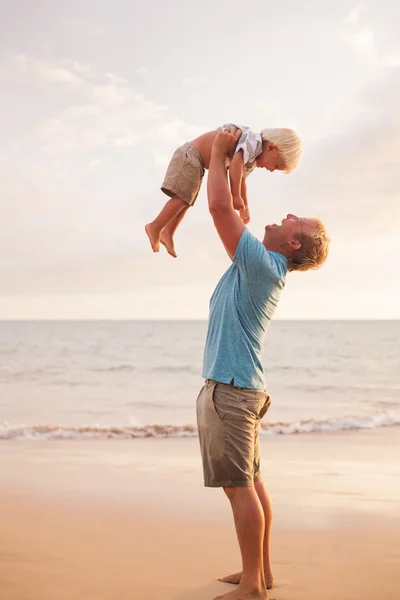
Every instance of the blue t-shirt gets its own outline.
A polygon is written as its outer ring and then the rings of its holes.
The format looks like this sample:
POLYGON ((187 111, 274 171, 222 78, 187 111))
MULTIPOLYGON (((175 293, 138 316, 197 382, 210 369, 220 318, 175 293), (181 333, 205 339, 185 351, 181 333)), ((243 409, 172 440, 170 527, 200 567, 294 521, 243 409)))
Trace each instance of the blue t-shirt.
POLYGON ((247 228, 243 232, 233 258, 233 263, 220 280, 211 298, 208 328, 203 365, 203 378, 230 384, 233 379, 236 386, 254 389, 266 388, 262 359, 264 337, 279 300, 280 294, 284 286, 288 265, 287 259, 279 253, 268 251, 261 242, 250 233, 247 228))

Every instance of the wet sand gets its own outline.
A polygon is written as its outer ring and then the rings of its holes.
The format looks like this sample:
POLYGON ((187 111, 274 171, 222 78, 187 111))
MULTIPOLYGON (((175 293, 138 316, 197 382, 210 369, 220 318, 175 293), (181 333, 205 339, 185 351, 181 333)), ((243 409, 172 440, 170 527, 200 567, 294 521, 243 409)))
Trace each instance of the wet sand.
MULTIPOLYGON (((218 582, 217 578, 240 568, 240 557, 227 501, 219 490, 203 489, 196 438, 179 440, 136 440, 121 442, 24 442, 8 443, 0 445, 0 596, 2 600, 60 600, 69 599, 124 600, 177 599, 206 600, 233 589, 230 585, 218 582)), ((395 431, 378 434, 291 437, 262 440, 262 455, 272 454, 276 457, 264 460, 264 478, 268 482, 275 507, 273 538, 273 562, 276 585, 269 595, 277 600, 371 600, 394 600, 400 596, 400 513, 397 488, 394 481, 399 437, 395 431)))

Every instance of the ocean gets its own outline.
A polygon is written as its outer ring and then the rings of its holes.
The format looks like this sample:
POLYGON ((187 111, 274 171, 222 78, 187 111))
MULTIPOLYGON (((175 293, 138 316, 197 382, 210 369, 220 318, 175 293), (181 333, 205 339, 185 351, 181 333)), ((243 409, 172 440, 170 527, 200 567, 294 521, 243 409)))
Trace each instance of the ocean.
MULTIPOLYGON (((0 327, 0 440, 49 439, 168 437, 196 436, 195 402, 203 382, 201 375, 202 357, 207 325, 205 321, 2 321, 0 327)), ((273 403, 263 422, 262 435, 283 435, 317 433, 324 435, 337 431, 398 427, 400 423, 400 321, 273 321, 266 337, 264 360, 267 376, 267 385, 273 403)))

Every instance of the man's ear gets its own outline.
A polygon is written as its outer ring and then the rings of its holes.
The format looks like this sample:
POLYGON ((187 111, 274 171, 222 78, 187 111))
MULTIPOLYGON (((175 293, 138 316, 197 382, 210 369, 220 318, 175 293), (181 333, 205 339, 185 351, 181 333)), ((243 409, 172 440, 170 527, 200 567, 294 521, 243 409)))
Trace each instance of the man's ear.
POLYGON ((297 250, 298 250, 301 248, 301 244, 300 241, 294 238, 293 238, 288 242, 292 249, 297 250))
POLYGON ((267 152, 269 152, 275 150, 277 147, 273 144, 270 142, 268 142, 267 147, 267 152))

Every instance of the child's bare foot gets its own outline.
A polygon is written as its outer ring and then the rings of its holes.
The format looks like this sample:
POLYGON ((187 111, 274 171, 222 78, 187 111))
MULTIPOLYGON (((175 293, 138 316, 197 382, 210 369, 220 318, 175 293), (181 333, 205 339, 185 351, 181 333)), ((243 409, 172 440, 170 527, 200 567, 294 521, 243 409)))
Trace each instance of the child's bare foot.
POLYGON ((159 252, 160 234, 160 232, 156 229, 152 223, 150 223, 145 226, 146 235, 147 233, 153 252, 159 252))
POLYGON ((168 253, 176 259, 177 255, 174 248, 174 241, 172 235, 168 234, 168 232, 163 231, 161 234, 160 242, 164 245, 167 250, 168 253))
MULTIPOLYGON (((223 582, 237 585, 240 583, 241 579, 242 571, 222 578, 218 578, 219 581, 223 582)), ((267 589, 272 589, 274 581, 273 578, 274 577, 270 574, 264 574, 265 580, 265 582, 267 589)))
POLYGON ((239 211, 240 218, 242 219, 243 223, 247 225, 250 221, 250 212, 248 206, 245 206, 244 208, 239 211))

